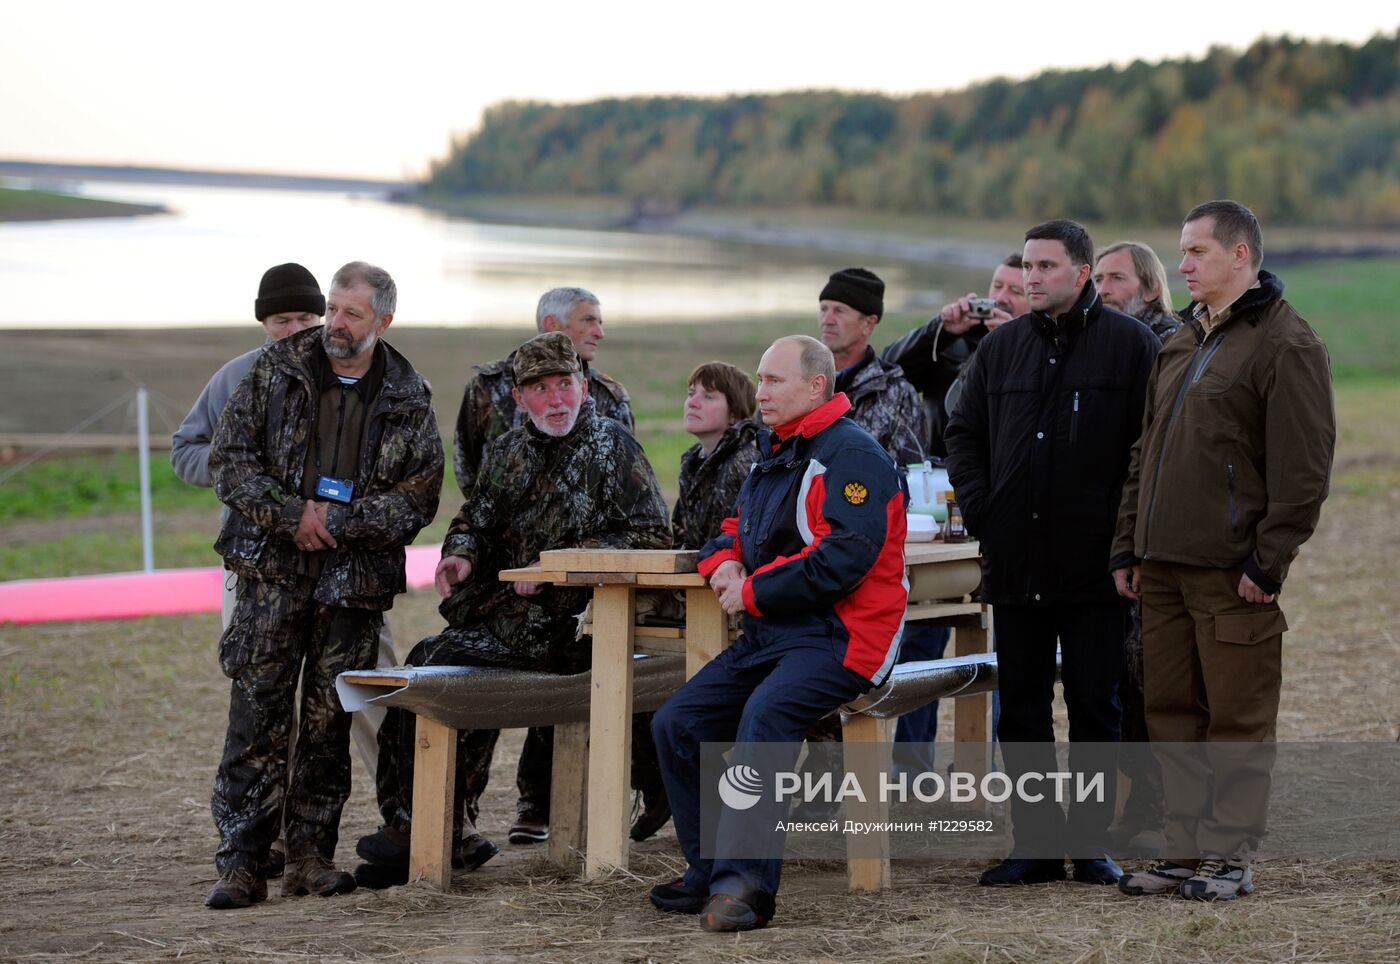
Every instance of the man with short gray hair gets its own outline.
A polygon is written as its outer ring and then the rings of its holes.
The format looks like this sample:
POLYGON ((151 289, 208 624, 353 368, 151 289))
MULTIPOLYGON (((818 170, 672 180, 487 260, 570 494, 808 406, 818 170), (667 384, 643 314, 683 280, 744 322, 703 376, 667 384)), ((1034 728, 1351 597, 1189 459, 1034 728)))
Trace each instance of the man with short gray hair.
MULTIPOLYGON (((495 438, 524 424, 524 414, 513 399, 512 353, 505 358, 476 368, 466 387, 456 426, 454 449, 454 467, 458 486, 464 496, 470 494, 480 469, 483 450, 495 438)), ((591 366, 604 335, 602 312, 598 298, 586 289, 575 287, 558 287, 544 293, 537 304, 536 321, 538 332, 561 331, 570 337, 583 364, 583 373, 589 385, 589 399, 596 414, 619 421, 630 433, 634 427, 629 396, 624 386, 591 366)))
MULTIPOLYGON (((516 386, 513 370, 515 358, 514 351, 505 358, 477 368, 465 388, 455 432, 454 463, 457 485, 465 497, 470 497, 482 466, 484 451, 492 440, 525 424, 527 416, 514 397, 516 386)), ((629 434, 635 429, 628 395, 622 384, 590 366, 604 335, 602 314, 598 297, 584 288, 568 286, 546 290, 537 303, 536 320, 538 333, 563 332, 574 345, 588 389, 583 404, 597 415, 618 421, 629 434)), ((525 844, 548 840, 548 792, 552 754, 552 727, 530 727, 527 733, 518 767, 519 817, 509 836, 511 843, 525 844)))
MULTIPOLYGON (((651 467, 636 440, 614 420, 598 417, 586 403, 589 386, 570 338, 547 331, 512 352, 514 399, 528 417, 525 425, 495 438, 486 449, 486 467, 449 528, 435 578, 447 627, 413 647, 406 665, 488 666, 566 674, 587 670, 591 655, 588 643, 578 637, 579 617, 590 600, 588 589, 539 583, 502 583, 498 572, 535 563, 543 550, 571 547, 607 549, 660 549, 671 543, 667 512, 651 467)), ((368 862, 355 872, 364 886, 379 887, 407 883, 415 743, 412 714, 393 707, 383 724, 377 789, 383 827, 361 839, 356 851, 368 862)), ((498 730, 469 730, 458 733, 453 835, 454 863, 472 871, 499 852, 495 844, 474 830, 479 801, 487 781, 498 730)), ((548 801, 548 769, 537 789, 548 801)))

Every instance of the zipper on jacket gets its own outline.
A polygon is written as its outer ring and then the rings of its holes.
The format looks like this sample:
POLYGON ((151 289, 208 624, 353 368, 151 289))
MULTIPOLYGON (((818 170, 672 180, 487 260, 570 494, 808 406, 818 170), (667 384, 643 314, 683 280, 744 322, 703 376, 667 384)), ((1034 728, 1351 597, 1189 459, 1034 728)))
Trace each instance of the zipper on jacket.
POLYGON ((1193 385, 1199 382, 1206 368, 1223 343, 1223 334, 1217 338, 1215 343, 1200 362, 1192 379, 1191 379, 1193 385))
POLYGON ((1235 475, 1232 463, 1227 463, 1227 480, 1229 499, 1230 522, 1232 533, 1238 533, 1238 520, 1236 496, 1235 475))
POLYGON ((337 422, 335 444, 333 450, 331 472, 332 476, 338 476, 338 462, 339 452, 343 432, 346 403, 346 394, 348 387, 342 383, 337 416, 337 422))
POLYGON ((1076 442, 1078 426, 1080 406, 1080 393, 1077 389, 1073 394, 1072 412, 1070 428, 1070 442, 1076 442))
POLYGON ((1187 366, 1162 435, 1162 446, 1157 464, 1152 497, 1149 509, 1146 528, 1149 541, 1150 539, 1151 527, 1160 490, 1160 480, 1161 472, 1168 451, 1170 434, 1177 416, 1182 406, 1187 389, 1193 382, 1193 367, 1199 367, 1196 358, 1199 358, 1205 346, 1203 341, 1197 343, 1195 357, 1187 366))

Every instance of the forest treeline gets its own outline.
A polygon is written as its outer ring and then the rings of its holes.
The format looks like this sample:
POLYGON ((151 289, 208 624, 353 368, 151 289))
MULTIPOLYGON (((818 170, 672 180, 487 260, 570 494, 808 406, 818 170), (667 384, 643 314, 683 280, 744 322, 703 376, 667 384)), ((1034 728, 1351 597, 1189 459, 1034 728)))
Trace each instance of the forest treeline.
POLYGON ((1168 222, 1202 199, 1227 195, 1248 203, 1268 222, 1400 227, 1400 30, 1357 45, 1276 38, 1260 40, 1244 51, 1216 47, 1199 59, 1045 72, 1023 81, 991 80, 954 92, 892 96, 815 91, 717 98, 637 97, 564 105, 511 101, 489 108, 478 131, 459 142, 433 168, 424 190, 439 195, 470 193, 593 194, 676 204, 769 205, 830 204, 882 210, 1033 219, 1052 212, 1093 220, 1168 222))

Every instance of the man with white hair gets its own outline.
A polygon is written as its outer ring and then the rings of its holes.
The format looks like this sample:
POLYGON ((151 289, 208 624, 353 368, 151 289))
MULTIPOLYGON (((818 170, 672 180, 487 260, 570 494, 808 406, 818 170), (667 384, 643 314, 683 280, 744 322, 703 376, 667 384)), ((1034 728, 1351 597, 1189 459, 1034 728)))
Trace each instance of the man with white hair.
MULTIPOLYGON (((454 468, 458 487, 466 498, 471 494, 483 461, 484 451, 492 440, 526 423, 526 413, 515 397, 514 351, 505 358, 477 368, 466 386, 457 422, 454 444, 454 468)), ((581 371, 586 387, 586 406, 600 416, 618 421, 630 434, 634 427, 629 397, 624 385, 590 366, 604 336, 602 309, 597 296, 582 287, 552 288, 541 296, 535 313, 538 333, 562 332, 571 340, 581 364, 581 371)), ((547 789, 551 770, 553 727, 530 727, 527 732, 517 771, 518 818, 508 837, 513 844, 543 843, 548 837, 549 805, 547 789)), ((648 810, 659 816, 658 807, 665 809, 658 776, 644 794, 648 810)))
MULTIPOLYGON (((499 571, 536 564, 543 550, 568 547, 630 549, 670 548, 671 540, 666 506, 640 444, 616 421, 596 416, 586 404, 588 387, 577 352, 566 335, 551 331, 531 339, 513 353, 514 400, 529 418, 525 425, 502 435, 487 446, 477 483, 449 528, 435 580, 448 628, 420 642, 408 656, 407 665, 491 666, 566 674, 587 670, 592 649, 577 635, 578 619, 590 597, 586 588, 499 581, 499 571)), ((384 827, 360 840, 357 851, 368 863, 356 871, 357 882, 373 888, 407 882, 414 757, 414 718, 401 709, 390 709, 380 732, 378 796, 384 827)), ((458 734, 453 838, 454 864, 473 870, 498 852, 496 845, 472 830, 499 730, 472 730, 458 734)), ((548 801, 548 773, 538 790, 548 801)))
MULTIPOLYGON (((513 377, 514 352, 505 358, 477 368, 467 384, 458 417, 454 447, 454 468, 459 489, 466 497, 472 491, 486 446, 495 438, 524 424, 525 414, 512 395, 516 384, 513 377)), ((634 426, 628 393, 622 384, 590 366, 604 336, 602 310, 597 296, 580 287, 557 287, 544 293, 537 304, 536 319, 538 333, 560 331, 567 335, 575 347, 588 388, 587 395, 596 414, 617 420, 630 432, 634 426)))

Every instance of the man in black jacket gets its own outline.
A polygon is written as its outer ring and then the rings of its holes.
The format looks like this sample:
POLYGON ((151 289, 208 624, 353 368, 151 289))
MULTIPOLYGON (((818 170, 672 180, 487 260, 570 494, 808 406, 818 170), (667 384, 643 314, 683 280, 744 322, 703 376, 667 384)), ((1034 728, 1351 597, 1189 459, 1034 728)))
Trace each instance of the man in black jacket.
POLYGON ((970 531, 980 540, 984 559, 983 597, 995 607, 1001 713, 998 730, 1008 770, 1014 774, 1055 772, 1052 713, 1056 644, 1061 646, 1064 693, 1074 743, 1094 745, 1071 748, 1070 769, 1104 781, 1102 797, 1071 803, 1067 817, 1049 791, 1036 803, 1018 793, 1011 798, 1015 838, 1011 857, 981 875, 984 885, 1025 884, 1065 879, 1064 853, 1073 857, 1076 881, 1113 884, 1122 873, 1107 855, 1107 828, 1114 809, 1114 754, 1103 746, 1118 741, 1121 711, 1116 692, 1123 670, 1126 611, 1106 570, 1118 503, 1132 446, 1140 431, 1145 390, 1157 347, 1155 335, 1135 319, 1105 306, 1090 280, 1094 248, 1086 230, 1073 221, 1055 219, 1027 231, 1023 269, 1031 311, 988 334, 979 346, 960 403, 946 434, 949 473, 970 531))

